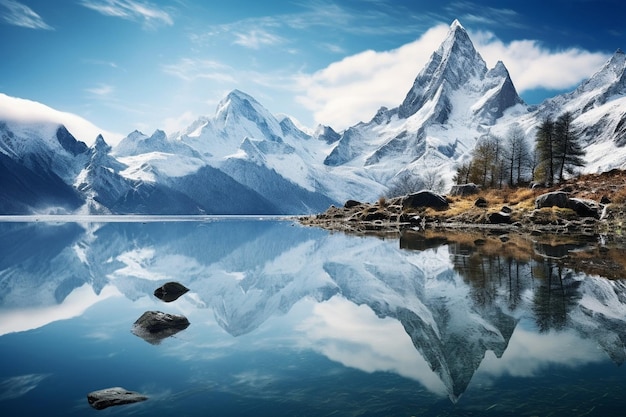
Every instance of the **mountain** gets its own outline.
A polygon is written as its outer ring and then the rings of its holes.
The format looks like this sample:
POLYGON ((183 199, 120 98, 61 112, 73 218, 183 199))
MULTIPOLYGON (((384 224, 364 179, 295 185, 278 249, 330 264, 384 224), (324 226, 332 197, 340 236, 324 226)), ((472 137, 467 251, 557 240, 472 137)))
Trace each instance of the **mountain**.
POLYGON ((505 113, 524 114, 526 107, 517 93, 507 70, 501 61, 494 68, 488 69, 485 62, 475 49, 465 29, 456 20, 451 26, 447 36, 418 75, 402 103, 394 109, 381 108, 369 122, 357 124, 344 132, 337 145, 325 160, 325 164, 332 166, 351 166, 365 175, 369 174, 379 183, 389 185, 401 174, 406 172, 416 176, 432 171, 451 181, 456 161, 471 152, 478 138, 487 133, 505 113))
POLYGON ((571 113, 573 117, 572 126, 581 138, 587 152, 585 172, 601 172, 616 168, 626 168, 626 106, 626 54, 619 48, 600 70, 573 91, 547 100, 527 117, 523 117, 519 122, 521 125, 536 126, 547 117, 555 118, 566 111, 571 113))
POLYGON ((150 136, 135 130, 112 148, 106 145, 106 134, 101 136, 89 147, 75 137, 64 122, 79 126, 69 116, 37 103, 0 95, 0 186, 0 213, 62 212, 66 213, 225 214, 302 214, 319 212, 350 199, 373 201, 385 195, 394 182, 407 175, 442 178, 450 186, 457 163, 468 159, 478 140, 487 135, 505 137, 512 126, 521 126, 528 142, 533 142, 537 126, 547 117, 555 118, 567 110, 573 115, 573 127, 582 140, 587 152, 587 171, 603 171, 626 166, 626 55, 620 50, 595 74, 572 92, 551 98, 537 106, 527 106, 519 96, 505 64, 501 61, 489 69, 461 24, 455 20, 445 38, 416 77, 402 102, 393 108, 381 107, 371 119, 338 132, 328 126, 306 129, 287 116, 271 114, 261 103, 242 91, 234 90, 219 102, 214 114, 200 117, 184 129, 169 136, 157 129, 150 136))

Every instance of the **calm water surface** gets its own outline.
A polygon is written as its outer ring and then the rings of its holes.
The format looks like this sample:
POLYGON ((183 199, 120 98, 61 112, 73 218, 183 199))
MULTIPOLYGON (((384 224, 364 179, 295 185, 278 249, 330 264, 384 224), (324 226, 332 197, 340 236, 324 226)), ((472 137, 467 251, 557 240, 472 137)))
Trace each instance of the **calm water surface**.
POLYGON ((475 235, 439 235, 409 231, 398 238, 360 237, 302 227, 287 220, 215 218, 201 221, 65 222, 0 222, 0 416, 208 416, 619 416, 626 411, 626 284, 622 248, 594 238, 584 242, 544 243, 475 235), (159 342, 147 342, 130 331, 135 320, 149 309, 183 315, 192 323, 188 328, 159 342), (145 394, 148 401, 98 411, 90 407, 85 397, 91 391, 118 386, 145 394), (173 303, 165 303, 153 296, 154 290, 167 281, 179 281, 191 290, 173 303))

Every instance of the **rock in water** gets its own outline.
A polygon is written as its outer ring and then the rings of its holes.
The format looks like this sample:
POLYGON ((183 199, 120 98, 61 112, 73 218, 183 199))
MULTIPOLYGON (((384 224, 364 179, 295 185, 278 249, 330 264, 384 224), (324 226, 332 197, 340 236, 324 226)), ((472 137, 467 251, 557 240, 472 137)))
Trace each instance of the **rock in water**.
POLYGON ((154 291, 154 295, 158 298, 165 302, 170 302, 174 301, 184 294, 190 290, 180 283, 174 282, 168 282, 154 291))
POLYGON ((148 399, 148 397, 136 392, 130 391, 120 387, 114 387, 92 392, 87 395, 88 402, 94 409, 101 410, 113 406, 128 404, 144 401, 148 399))
POLYGON ((162 340, 175 334, 187 328, 190 324, 187 318, 181 315, 175 315, 158 311, 147 311, 135 322, 132 329, 132 333, 152 344, 159 344, 162 340))

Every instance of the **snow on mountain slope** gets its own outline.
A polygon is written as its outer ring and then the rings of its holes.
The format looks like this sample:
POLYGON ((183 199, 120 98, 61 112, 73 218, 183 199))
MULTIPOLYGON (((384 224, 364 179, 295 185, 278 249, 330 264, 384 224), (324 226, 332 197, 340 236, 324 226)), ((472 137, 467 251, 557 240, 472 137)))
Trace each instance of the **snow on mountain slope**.
MULTIPOLYGON (((84 143, 74 139, 73 127, 68 130, 62 122, 81 128, 82 120, 33 102, 0 95, 0 153, 3 157, 3 171, 19 172, 30 181, 31 202, 23 206, 18 197, 12 210, 22 210, 37 200, 35 190, 65 188, 66 197, 73 187, 88 203, 82 209, 104 211, 112 207, 90 205, 103 195, 110 204, 116 195, 122 199, 114 203, 119 210, 132 210, 132 204, 139 204, 143 213, 155 208, 169 210, 157 204, 158 195, 171 203, 180 197, 183 201, 175 210, 204 211, 209 200, 197 190, 184 189, 191 186, 209 188, 223 197, 228 183, 247 196, 242 200, 268 211, 272 206, 280 213, 316 212, 349 199, 372 201, 386 194, 389 186, 403 174, 435 174, 450 186, 457 163, 468 159, 478 140, 486 135, 505 137, 512 126, 521 126, 529 143, 534 141, 536 128, 546 116, 555 118, 567 110, 574 115, 573 127, 582 139, 587 151, 587 172, 626 167, 626 57, 620 49, 599 71, 573 91, 553 98, 535 107, 527 107, 518 95, 504 63, 499 62, 489 70, 461 24, 454 20, 446 37, 417 76, 402 103, 391 109, 383 107, 367 122, 361 122, 339 133, 326 126, 308 129, 284 115, 274 116, 251 96, 235 89, 220 101, 213 115, 200 117, 185 129, 169 137, 159 129, 149 136, 135 130, 106 153, 106 158, 95 158, 84 143), (44 167, 44 178, 34 173, 44 167)), ((20 187, 16 175, 7 175, 12 185, 6 187, 7 201, 20 187)), ((220 211, 228 208, 220 203, 220 211)))
POLYGON ((488 70, 484 61, 473 45, 465 29, 456 20, 451 26, 447 36, 416 78, 404 101, 398 108, 392 109, 381 108, 370 122, 359 124, 345 131, 336 146, 324 162, 330 166, 348 165, 360 169, 363 176, 368 176, 386 187, 395 175, 406 170, 420 171, 426 166, 449 172, 454 161, 472 149, 477 139, 484 134, 508 111, 515 108, 521 113, 525 111, 522 100, 517 94, 504 64, 500 62, 492 69, 488 70))
MULTIPOLYGON (((5 122, 13 126, 37 126, 37 129, 47 129, 46 126, 55 126, 64 125, 76 137, 80 140, 89 144, 93 144, 97 136, 101 133, 113 143, 115 143, 121 139, 121 135, 103 130, 90 122, 74 114, 60 111, 51 108, 43 104, 34 101, 13 97, 0 93, 0 119, 5 122)), ((40 131, 44 137, 50 136, 50 130, 45 133, 40 131)))

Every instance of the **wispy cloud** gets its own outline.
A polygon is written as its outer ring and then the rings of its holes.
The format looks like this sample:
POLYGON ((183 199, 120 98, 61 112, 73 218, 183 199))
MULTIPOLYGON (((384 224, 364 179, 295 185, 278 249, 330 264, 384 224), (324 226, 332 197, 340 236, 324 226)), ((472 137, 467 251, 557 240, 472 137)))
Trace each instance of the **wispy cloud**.
POLYGON ((51 375, 47 374, 28 374, 7 378, 0 380, 0 401, 3 401, 18 398, 24 395, 35 388, 45 379, 51 375))
POLYGON ((166 25, 170 26, 174 24, 173 18, 167 11, 150 3, 136 0, 80 0, 79 3, 85 7, 96 11, 106 16, 110 16, 135 21, 142 21, 145 28, 153 28, 159 25, 166 25))
POLYGON ((110 96, 114 91, 115 90, 113 86, 105 84, 99 84, 98 86, 86 89, 86 91, 94 95, 102 97, 110 96))
POLYGON ((54 28, 49 25, 42 19, 40 15, 27 6, 14 0, 0 0, 0 6, 4 7, 5 10, 0 11, 0 17, 6 22, 12 25, 33 29, 54 30, 54 28))
MULTIPOLYGON (((417 16, 397 4, 384 1, 373 2, 371 7, 350 8, 326 0, 315 0, 299 3, 301 10, 297 12, 271 15, 244 19, 224 24, 213 26, 201 33, 191 34, 191 40, 198 44, 210 43, 220 39, 234 39, 233 44, 255 49, 282 44, 290 46, 292 36, 309 38, 315 44, 320 34, 331 33, 356 35, 383 36, 393 34, 410 34, 423 32, 433 20, 432 15, 426 14, 417 16), (310 31, 315 31, 316 36, 307 36, 310 31), (398 23, 401 18, 402 24, 398 23)), ((333 39, 335 49, 342 48, 333 39)))
POLYGON ((115 62, 96 59, 86 59, 82 61, 84 62, 93 65, 104 66, 116 69, 119 69, 119 65, 115 62))
POLYGON ((164 65, 161 67, 164 72, 186 81, 191 81, 199 79, 208 79, 218 81, 235 83, 237 81, 233 76, 233 69, 228 66, 216 61, 190 58, 182 58, 176 63, 164 65))
POLYGON ((499 27, 505 26, 510 27, 525 27, 520 21, 520 17, 519 13, 511 9, 505 8, 498 8, 490 7, 470 1, 461 0, 453 2, 446 7, 446 10, 465 24, 474 23, 483 25, 487 25, 499 27))
POLYGON ((252 49, 259 49, 264 46, 273 46, 285 42, 284 39, 267 31, 260 29, 254 29, 244 33, 235 33, 235 41, 232 43, 252 49))

